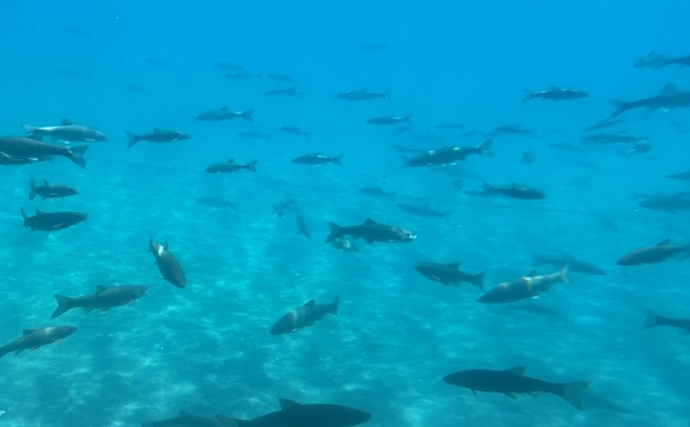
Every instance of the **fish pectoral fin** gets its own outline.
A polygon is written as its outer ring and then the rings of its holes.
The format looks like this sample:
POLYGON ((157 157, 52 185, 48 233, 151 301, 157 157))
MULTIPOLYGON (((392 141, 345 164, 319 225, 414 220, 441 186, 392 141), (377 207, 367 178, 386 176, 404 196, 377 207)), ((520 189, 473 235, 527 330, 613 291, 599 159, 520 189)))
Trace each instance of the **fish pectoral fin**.
POLYGON ((502 393, 509 397, 513 399, 517 400, 517 398, 515 394, 516 393, 505 392, 507 393, 502 393))
POLYGON ((471 390, 474 395, 477 396, 478 395, 476 391, 476 390, 473 389, 471 390))
POLYGON ((279 398, 279 403, 281 407, 282 410, 284 410, 299 406, 299 404, 298 403, 288 399, 281 398, 280 400, 279 398))
POLYGON ((179 416, 184 418, 185 417, 191 417, 192 415, 190 413, 183 410, 180 410, 179 412, 179 416))
POLYGON ((531 392, 527 394, 534 398, 537 398, 541 395, 537 392, 531 392))
POLYGON ((309 301, 305 304, 304 305, 305 307, 310 306, 314 306, 315 304, 315 299, 313 299, 309 301))

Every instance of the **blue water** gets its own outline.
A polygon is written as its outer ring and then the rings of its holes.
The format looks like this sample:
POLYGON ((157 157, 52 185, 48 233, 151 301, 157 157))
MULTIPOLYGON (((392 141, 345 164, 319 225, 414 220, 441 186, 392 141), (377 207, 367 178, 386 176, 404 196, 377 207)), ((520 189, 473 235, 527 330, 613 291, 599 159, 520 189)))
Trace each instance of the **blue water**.
POLYGON ((644 2, 588 0, 567 5, 553 1, 421 2, 216 1, 196 2, 53 2, 33 0, 2 5, 0 134, 22 135, 20 124, 57 125, 62 117, 107 132, 111 141, 91 145, 84 170, 65 159, 0 170, 0 233, 5 243, 0 249, 0 345, 19 337, 23 329, 59 325, 77 326, 80 330, 60 344, 1 358, 0 406, 2 426, 127 426, 174 416, 182 409, 198 415, 254 418, 277 409, 281 396, 305 403, 338 403, 371 412, 370 427, 475 426, 687 426, 690 418, 690 340, 672 328, 641 329, 645 309, 688 318, 688 265, 680 261, 622 270, 614 262, 626 252, 670 237, 689 240, 688 212, 670 213, 640 209, 630 194, 681 191, 688 187, 663 175, 688 169, 688 138, 670 124, 688 124, 688 110, 626 113, 628 133, 650 136, 653 152, 626 160, 613 149, 585 146, 585 154, 552 150, 549 143, 580 143, 581 129, 610 115, 609 99, 635 99, 655 95, 668 81, 688 90, 688 68, 634 69, 632 63, 650 49, 673 55, 687 55, 689 3, 678 1, 644 2), (531 303, 554 309, 555 317, 477 303, 476 287, 445 288, 422 277, 412 267, 415 263, 460 261, 463 271, 487 271, 486 287, 514 279, 532 270, 532 253, 567 253, 605 268, 607 276, 577 276, 531 303), (480 189, 483 180, 499 186, 517 182, 543 190, 549 196, 541 202, 467 197, 450 184, 456 177, 422 168, 404 168, 393 143, 428 150, 447 144, 471 147, 495 126, 515 123, 536 131, 535 137, 500 136, 494 142, 494 158, 472 157, 461 167, 466 190, 480 189), (440 377, 465 368, 505 369, 524 364, 529 375, 551 381, 589 381, 582 413, 555 396, 511 398, 450 387, 440 377), (329 220, 344 225, 360 224, 367 217, 413 231, 419 236, 413 244, 359 244, 360 253, 344 253, 324 244, 329 220), (55 293, 76 296, 92 293, 97 285, 142 284, 151 289, 137 304, 100 313, 74 310, 51 322, 55 293), (340 314, 287 336, 270 336, 267 329, 284 314, 313 298, 326 304, 340 293, 340 314), (459 130, 443 132, 444 142, 425 143, 364 122, 374 116, 414 113, 412 135, 426 135, 434 125, 457 120, 481 134, 459 140, 459 130), (264 97, 265 90, 290 86, 265 79, 227 80, 215 62, 243 63, 250 71, 290 73, 301 80, 304 99, 264 97), (49 235, 23 229, 19 208, 87 212, 87 222, 49 235), (149 232, 160 242, 168 240, 190 283, 182 290, 163 281, 147 249, 149 232), (74 185, 81 194, 64 200, 28 201, 30 178, 74 185), (588 90, 587 99, 554 103, 538 100, 522 103, 523 89, 542 90, 552 85, 588 90), (128 150, 125 130, 143 134, 154 127, 191 133, 189 141, 161 145, 142 142, 128 150), (287 197, 297 199, 313 235, 309 240, 297 234, 293 216, 273 216, 272 205, 287 197), (255 121, 199 122, 194 115, 225 106, 234 110, 255 109, 255 121), (231 158, 241 163, 259 159, 257 174, 208 175, 204 167, 231 158), (366 87, 378 91, 392 89, 391 101, 348 102, 330 97, 335 92, 366 87), (436 210, 454 211, 449 220, 415 217, 395 207, 396 203, 428 204, 436 210), (317 152, 343 156, 343 165, 303 166, 289 162, 293 157, 317 152), (237 210, 205 207, 195 200, 208 195, 238 203, 237 210), (395 200, 371 198, 358 191, 368 185, 398 193, 395 200), (278 125, 296 125, 313 133, 309 140, 278 131, 278 125), (269 140, 243 139, 236 133, 255 130, 273 133, 269 140), (598 225, 603 213, 622 230, 618 235, 598 225), (537 156, 533 165, 520 163, 521 154, 532 146, 537 156), (155 95, 149 97, 125 90, 126 85, 139 85, 155 95), (361 50, 366 43, 386 45, 386 50, 361 50), (585 160, 599 167, 592 171, 572 161, 585 160), (154 58, 170 65, 157 67, 145 61, 154 58), (78 72, 70 78, 57 70, 78 72))

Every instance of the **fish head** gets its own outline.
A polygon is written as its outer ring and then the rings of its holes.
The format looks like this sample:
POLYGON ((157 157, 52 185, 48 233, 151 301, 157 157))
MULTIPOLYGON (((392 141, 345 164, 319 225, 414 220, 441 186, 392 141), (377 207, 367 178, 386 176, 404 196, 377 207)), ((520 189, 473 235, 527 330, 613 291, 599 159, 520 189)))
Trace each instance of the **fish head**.
POLYGON ((342 407, 340 413, 338 417, 341 421, 343 425, 349 426, 353 426, 365 423, 371 418, 371 414, 357 409, 351 408, 342 407))
POLYGON ((471 388, 472 382, 472 378, 471 371, 460 371, 445 376, 442 378, 445 383, 456 386, 461 387, 467 388, 471 388))
POLYGON ((484 292, 478 299, 478 302, 483 303, 493 303, 504 302, 508 286, 506 283, 502 283, 484 292))
POLYGON ((136 299, 140 298, 145 295, 146 295, 148 291, 148 287, 144 286, 135 286, 134 289, 134 298, 136 299))
POLYGON ((97 141, 108 141, 108 137, 104 132, 100 131, 94 131, 94 139, 97 141))
POLYGON ((400 229, 399 231, 398 229, 395 237, 395 241, 400 242, 410 242, 414 241, 417 237, 418 236, 409 231, 400 229))
POLYGON ((45 329, 45 333, 50 336, 54 340, 59 340, 67 337, 73 334, 77 331, 77 327, 67 326, 58 326, 54 327, 50 327, 45 329))

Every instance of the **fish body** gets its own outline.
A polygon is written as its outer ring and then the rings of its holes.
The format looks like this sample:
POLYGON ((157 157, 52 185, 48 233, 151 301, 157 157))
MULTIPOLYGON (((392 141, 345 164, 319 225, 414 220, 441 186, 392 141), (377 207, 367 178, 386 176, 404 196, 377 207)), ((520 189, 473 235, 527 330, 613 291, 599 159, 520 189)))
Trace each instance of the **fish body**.
POLYGON ((63 184, 52 184, 45 180, 43 185, 37 185, 33 179, 30 182, 30 190, 29 199, 32 200, 37 196, 44 200, 51 198, 63 198, 79 194, 77 189, 68 186, 63 184))
POLYGON ((438 211, 431 209, 426 206, 421 206, 409 204, 402 203, 397 205, 398 208, 408 213, 418 216, 428 218, 441 218, 448 219, 453 212, 452 211, 444 212, 438 211))
POLYGON ((34 158, 16 157, 0 152, 0 166, 17 166, 31 164, 52 159, 48 157, 44 158, 34 158))
POLYGON ((84 221, 88 218, 87 214, 76 212, 43 212, 36 208, 36 215, 30 218, 21 207, 20 209, 24 222, 24 227, 29 228, 33 231, 43 231, 50 232, 68 228, 84 221))
POLYGON ((437 125, 432 128, 432 130, 447 130, 464 129, 465 125, 464 123, 448 122, 449 123, 444 123, 437 125))
POLYGON ((288 213, 292 213, 297 214, 300 208, 296 200, 291 198, 286 198, 277 204, 273 204, 273 213, 281 218, 282 218, 288 213))
POLYGON ((289 126, 280 126, 279 129, 287 133, 303 136, 306 138, 310 138, 311 132, 304 131, 298 128, 299 127, 289 126))
POLYGON ((65 157, 83 168, 87 167, 83 155, 88 150, 89 146, 85 145, 73 147, 63 147, 38 141, 30 138, 18 137, 0 137, 0 152, 13 158, 35 159, 40 160, 56 156, 65 157))
POLYGON ((180 411, 179 416, 177 417, 167 419, 158 421, 140 421, 141 427, 222 427, 222 424, 217 420, 193 415, 185 411, 180 411))
POLYGON ((141 135, 137 135, 127 131, 126 132, 129 141, 128 144, 128 148, 130 148, 140 141, 147 141, 151 143, 170 143, 189 139, 192 136, 181 132, 176 131, 164 130, 157 128, 153 128, 153 132, 148 133, 141 135))
POLYGON ((430 262, 416 264, 414 268, 427 279, 438 282, 446 286, 452 286, 456 287, 463 282, 470 283, 483 290, 483 283, 486 272, 475 274, 471 274, 464 272, 459 269, 461 263, 455 262, 446 264, 430 262))
POLYGON ((525 200, 534 200, 545 199, 546 195, 539 190, 527 187, 514 183, 509 186, 504 186, 500 187, 492 186, 484 182, 484 187, 483 191, 490 194, 493 193, 502 195, 511 198, 525 200))
POLYGON ((80 125, 76 125, 66 119, 62 119, 61 125, 48 127, 37 127, 25 124, 22 125, 26 133, 28 138, 35 139, 40 141, 44 136, 48 136, 54 140, 63 140, 73 142, 100 142, 109 140, 107 135, 99 130, 80 125))
POLYGON ((362 187, 361 189, 360 187, 360 192, 367 195, 375 197, 391 198, 395 198, 395 193, 390 193, 386 192, 382 189, 379 187, 362 187))
POLYGON ((667 178, 684 181, 690 181, 690 171, 685 171, 687 172, 674 173, 666 175, 667 178))
POLYGON ((292 159, 292 163, 299 164, 319 165, 327 163, 333 163, 338 165, 342 165, 341 160, 344 155, 340 155, 332 157, 325 156, 320 153, 316 153, 316 154, 300 156, 292 159))
POLYGON ((307 238, 308 238, 312 237, 309 230, 305 219, 301 212, 298 211, 296 214, 296 223, 298 231, 300 234, 307 238))
POLYGON ((244 169, 248 170, 252 172, 256 172, 256 166, 259 160, 255 160, 246 164, 235 163, 233 158, 227 161, 215 164, 208 166, 204 172, 216 174, 227 173, 232 173, 237 172, 244 169))
POLYGON ((229 73, 225 75, 225 79, 236 80, 248 80, 254 78, 260 78, 262 77, 261 73, 257 72, 251 72, 244 69, 239 69, 241 70, 236 70, 229 73))
POLYGON ((667 326, 676 328, 682 330, 687 334, 690 334, 690 319, 680 318, 675 318, 663 316, 647 311, 647 317, 646 322, 644 326, 645 329, 650 328, 662 326, 667 326))
POLYGON ((185 288, 187 281, 184 272, 176 257, 169 251, 168 242, 166 241, 164 246, 157 243, 151 238, 149 246, 149 250, 153 255, 157 266, 164 279, 173 285, 180 288, 185 288))
POLYGON ((532 136, 536 133, 529 129, 523 128, 517 125, 502 125, 495 128, 494 131, 495 134, 502 134, 522 136, 532 136))
POLYGON ((413 157, 409 159, 405 162, 405 166, 412 167, 420 167, 439 166, 443 165, 454 164, 460 161, 465 161, 469 155, 473 155, 492 156, 491 147, 494 139, 489 139, 474 147, 446 147, 435 150, 431 150, 413 157))
POLYGON ((304 92, 297 92, 297 85, 284 89, 273 89, 266 92, 265 93, 266 96, 295 97, 303 98, 304 92))
POLYGON ((318 321, 322 320, 328 313, 337 316, 339 301, 339 297, 337 297, 331 304, 317 305, 313 299, 308 302, 304 305, 286 314, 271 327, 269 333, 273 335, 281 335, 290 333, 306 327, 314 325, 318 321))
POLYGON ((0 348, 0 358, 11 352, 18 354, 25 350, 35 350, 43 346, 57 342, 71 335, 76 332, 77 328, 69 326, 55 326, 39 329, 24 329, 23 336, 1 347, 0 348))
POLYGON ((281 410, 267 414, 251 420, 240 420, 222 416, 216 416, 223 427, 352 427, 364 423, 370 419, 371 415, 363 411, 339 405, 323 404, 301 404, 285 399, 280 399, 281 410))
POLYGON ((391 115, 378 117, 367 120, 366 122, 370 124, 379 125, 394 125, 404 123, 411 124, 412 113, 411 113, 403 117, 399 116, 391 115))
POLYGON ((95 294, 74 298, 67 297, 56 293, 55 297, 58 303, 58 308, 52 313, 51 320, 74 308, 82 308, 89 312, 95 309, 105 312, 112 308, 129 304, 135 301, 147 293, 148 288, 144 286, 125 285, 108 288, 99 284, 95 294))
POLYGON ((231 120, 237 118, 241 118, 251 122, 253 121, 253 116, 254 110, 252 109, 244 111, 230 111, 227 106, 220 109, 208 111, 201 113, 195 117, 196 120, 203 121, 220 121, 231 120))
POLYGON ((525 91, 525 96, 521 102, 525 102, 537 98, 554 101, 572 100, 582 98, 588 97, 589 93, 581 90, 560 88, 561 87, 553 86, 547 90, 532 92, 528 90, 525 91))
POLYGON ((229 62, 218 62, 214 65, 220 69, 232 72, 242 72, 246 70, 245 66, 246 65, 229 62))
POLYGON ((357 101, 372 100, 380 98, 386 100, 390 100, 391 91, 383 92, 377 92, 371 91, 367 89, 360 89, 356 90, 351 90, 339 93, 333 96, 337 98, 352 101, 357 101))
POLYGON ((593 125, 587 127, 582 130, 588 132, 599 130, 614 126, 625 122, 625 117, 619 117, 617 118, 608 118, 601 121, 593 125))
POLYGON ((514 281, 501 283, 490 289, 480 296, 479 303, 507 303, 532 298, 537 298, 540 292, 547 292, 553 284, 568 282, 568 266, 566 263, 559 271, 549 275, 538 276, 533 272, 514 281))
POLYGON ((658 211, 675 212, 681 210, 690 210, 690 192, 679 192, 669 195, 661 194, 657 194, 644 197, 638 204, 638 206, 648 209, 658 211))
POLYGON ((412 242, 418 237, 409 231, 397 228, 389 225, 377 223, 367 217, 363 225, 347 226, 340 226, 331 222, 329 224, 330 234, 327 236, 326 243, 330 243, 334 241, 338 238, 347 235, 351 236, 355 239, 363 239, 369 244, 374 242, 389 243, 399 243, 412 242))
POLYGON ((661 109, 670 109, 684 107, 690 107, 690 91, 681 91, 677 89, 675 85, 668 83, 662 90, 660 94, 654 96, 633 101, 610 100, 615 109, 611 116, 612 118, 632 109, 641 108, 646 108, 650 110, 661 109))
POLYGON ((681 56, 677 57, 673 57, 657 53, 656 51, 652 50, 634 62, 633 66, 636 68, 643 68, 658 69, 663 68, 669 65, 690 66, 690 55, 681 56))
POLYGON ((647 264, 662 263, 680 254, 686 253, 690 251, 690 244, 682 245, 674 244, 671 239, 665 239, 656 245, 637 249, 632 251, 620 258, 616 263, 620 266, 637 266, 647 264))
POLYGON ((295 83, 295 84, 299 83, 299 80, 290 75, 286 73, 269 73, 265 76, 272 80, 283 83, 295 83))
POLYGON ((597 134, 589 135, 583 138, 584 141, 599 143, 603 144, 634 143, 645 140, 649 137, 649 135, 641 136, 640 137, 626 134, 624 133, 618 133, 616 134, 597 134))
POLYGON ((587 275, 606 275, 606 271, 591 263, 578 260, 568 255, 561 256, 549 255, 543 255, 533 254, 533 266, 550 265, 559 268, 567 264, 569 272, 577 273, 587 275))

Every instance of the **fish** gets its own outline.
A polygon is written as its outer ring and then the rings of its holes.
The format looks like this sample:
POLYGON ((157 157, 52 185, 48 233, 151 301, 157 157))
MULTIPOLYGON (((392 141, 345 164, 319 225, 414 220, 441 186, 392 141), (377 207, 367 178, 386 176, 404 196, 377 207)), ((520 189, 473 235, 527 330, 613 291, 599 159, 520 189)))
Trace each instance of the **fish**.
POLYGON ((66 119, 62 119, 61 125, 57 126, 43 127, 39 127, 23 124, 22 126, 27 135, 27 137, 39 141, 45 136, 51 137, 53 141, 58 140, 63 140, 73 142, 100 142, 109 140, 107 135, 99 130, 80 125, 76 125, 66 119))
POLYGON ((606 271, 591 263, 578 260, 569 255, 557 256, 559 255, 545 255, 533 254, 533 261, 532 265, 535 267, 545 265, 549 265, 560 268, 564 265, 568 265, 569 272, 577 273, 587 275, 606 275, 606 271))
POLYGON ((83 156, 90 146, 86 145, 71 147, 63 147, 38 141, 30 138, 20 137, 0 137, 0 152, 12 158, 35 159, 39 161, 48 158, 56 156, 65 157, 81 167, 85 169, 86 163, 83 156))
POLYGON ((303 98, 304 92, 297 92, 297 85, 288 88, 282 89, 273 89, 268 91, 263 94, 269 96, 293 97, 303 98))
POLYGON ((531 136, 535 135, 535 131, 521 127, 517 125, 501 125, 494 128, 494 134, 498 135, 502 134, 524 136, 531 136))
POLYGON ((290 75, 286 73, 267 73, 266 77, 272 80, 283 83, 299 83, 299 80, 290 75))
POLYGON ((309 230, 305 219, 301 212, 298 211, 296 214, 296 223, 298 231, 300 234, 307 238, 308 238, 312 237, 309 230))
POLYGON ((590 132, 595 130, 599 130, 621 124, 625 123, 625 117, 619 117, 617 118, 608 118, 601 121, 597 123, 587 127, 582 130, 586 132, 590 132))
POLYGON ((232 173, 237 172, 244 169, 248 170, 252 172, 256 172, 256 166, 259 160, 255 160, 245 164, 237 163, 234 162, 234 159, 230 159, 225 162, 215 164, 208 166, 205 170, 206 173, 212 173, 216 174, 225 173, 232 173))
POLYGON ((484 277, 487 272, 483 272, 476 274, 472 274, 461 271, 459 262, 453 262, 447 264, 432 262, 414 264, 414 268, 422 275, 430 280, 438 282, 445 286, 452 286, 457 287, 463 282, 470 283, 483 290, 484 277))
POLYGON ((521 102, 526 102, 532 99, 539 98, 554 101, 573 100, 588 97, 589 93, 581 90, 560 88, 556 86, 552 86, 547 90, 533 92, 525 89, 525 96, 521 102))
POLYGON ((48 232, 66 229, 84 221, 88 218, 88 215, 80 212, 44 212, 37 209, 34 217, 28 217, 23 208, 20 208, 24 223, 24 228, 30 228, 32 232, 35 231, 43 231, 48 232))
POLYGON ((338 165, 342 165, 341 160, 344 155, 333 156, 335 157, 329 157, 325 156, 320 153, 309 155, 305 155, 294 158, 291 162, 296 164, 300 164, 319 165, 327 163, 333 163, 338 165))
POLYGON ((490 194, 493 193, 502 195, 511 198, 525 200, 534 200, 545 199, 546 195, 539 190, 527 187, 514 183, 509 186, 496 187, 486 183, 485 182, 483 191, 490 194))
POLYGON ((504 394, 512 398, 516 398, 515 394, 529 394, 534 395, 541 392, 557 395, 579 410, 584 410, 579 394, 589 386, 589 382, 553 383, 525 376, 526 367, 519 366, 506 370, 491 370, 477 369, 461 371, 443 377, 443 381, 451 385, 469 389, 476 395, 478 391, 504 394))
POLYGON ((352 427, 366 422, 371 418, 371 414, 363 411, 339 405, 325 404, 299 404, 293 401, 285 399, 280 399, 281 410, 267 414, 251 420, 239 420, 218 415, 217 418, 223 427, 352 427))
POLYGON ((629 134, 623 133, 611 134, 598 134, 588 135, 582 139, 588 142, 594 142, 604 144, 616 144, 623 143, 627 144, 634 143, 645 140, 649 137, 649 135, 639 136, 627 135, 629 134))
POLYGON ((332 96, 340 99, 352 101, 359 101, 381 99, 386 100, 390 100, 391 90, 389 90, 386 92, 377 92, 366 89, 358 89, 356 90, 350 90, 338 93, 332 96))
POLYGON ((634 62, 633 66, 636 68, 645 68, 658 69, 663 68, 669 65, 690 66, 690 55, 675 57, 659 54, 654 50, 652 50, 634 62))
POLYGON ((141 86, 137 85, 128 85, 124 87, 129 91, 133 93, 134 93, 151 97, 155 95, 154 94, 141 86))
POLYGON ((460 161, 465 161, 469 155, 476 155, 492 157, 491 146, 494 139, 488 139, 474 147, 446 147, 435 150, 430 150, 406 160, 404 165, 408 167, 420 167, 439 166, 443 165, 454 164, 460 161))
POLYGON ((558 150, 563 151, 577 152, 582 154, 586 153, 584 152, 586 151, 579 147, 572 144, 566 143, 554 143, 549 145, 550 147, 558 150))
POLYGON ((63 184, 51 184, 46 180, 44 178, 44 184, 40 186, 36 184, 33 178, 30 182, 30 187, 29 200, 33 200, 36 196, 40 196, 42 201, 51 198, 63 198, 79 194, 77 189, 68 186, 63 184))
POLYGON ((658 211, 663 211, 675 213, 676 211, 683 210, 690 210, 690 192, 678 192, 670 195, 662 194, 658 194, 646 196, 642 200, 638 202, 638 206, 648 209, 658 211))
POLYGON ((248 80, 254 78, 262 78, 261 73, 257 72, 251 72, 244 69, 237 70, 229 73, 225 75, 225 79, 236 80, 248 80))
POLYGON ((617 261, 617 265, 622 266, 635 266, 665 262, 672 258, 690 251, 690 244, 681 245, 673 243, 672 239, 668 238, 658 243, 657 245, 636 249, 626 254, 617 261))
POLYGON ((685 334, 690 334, 690 319, 682 318, 676 318, 659 315, 650 311, 646 311, 647 316, 646 321, 643 327, 645 329, 657 327, 662 326, 667 326, 672 327, 683 330, 685 334))
POLYGON ((246 70, 246 69, 245 65, 241 64, 231 63, 233 62, 216 62, 215 67, 220 69, 233 72, 242 72, 246 70))
POLYGON ((253 121, 253 116, 254 110, 252 109, 247 110, 243 111, 230 111, 227 106, 220 109, 208 111, 198 114, 194 119, 201 121, 220 121, 231 120, 237 118, 241 118, 251 122, 253 121))
POLYGON ((125 132, 128 138, 128 148, 130 148, 140 141, 147 141, 151 143, 167 143, 180 141, 190 139, 190 135, 181 132, 168 130, 163 130, 159 128, 153 128, 152 132, 141 135, 137 135, 127 131, 125 132))
POLYGON ((87 39, 92 37, 92 34, 81 29, 74 27, 65 27, 64 26, 63 31, 67 34, 78 37, 87 39))
POLYGON ((311 132, 304 131, 294 126, 280 126, 279 129, 287 133, 303 136, 308 139, 310 137, 311 133, 311 132))
POLYGON ((281 335, 291 333, 303 328, 311 326, 316 322, 322 320, 326 315, 331 314, 337 316, 339 301, 339 295, 335 299, 331 304, 317 305, 313 299, 308 302, 304 305, 286 314, 271 327, 269 333, 272 335, 281 335))
POLYGON ((87 313, 95 309, 105 312, 112 308, 126 305, 132 303, 143 296, 148 292, 148 288, 144 286, 127 285, 108 288, 99 284, 96 289, 96 293, 80 297, 72 298, 59 294, 55 294, 58 306, 51 316, 51 320, 74 308, 83 308, 87 313))
POLYGON ((428 218, 441 218, 448 219, 452 215, 453 211, 443 212, 430 209, 428 206, 422 206, 402 203, 395 205, 400 209, 408 213, 418 216, 428 218))
POLYGON ((602 214, 597 217, 598 223, 605 229, 614 233, 620 233, 620 229, 616 223, 606 215, 602 214))
POLYGON ((379 187, 363 187, 359 189, 361 193, 371 196, 376 197, 391 198, 391 199, 395 197, 396 193, 392 192, 390 193, 386 192, 382 189, 379 187))
POLYGON ((687 172, 674 173, 666 175, 667 178, 684 181, 690 181, 690 171, 685 171, 687 172))
POLYGON ((596 164, 592 162, 583 160, 573 160, 573 164, 577 165, 586 169, 593 170, 601 170, 603 169, 596 164))
POLYGON ((345 252, 359 252, 359 247, 349 240, 343 237, 339 237, 331 242, 331 246, 337 249, 341 250, 345 252))
POLYGON ((521 162, 526 164, 530 164, 533 163, 536 157, 536 154, 533 148, 530 147, 529 149, 522 154, 521 158, 521 162))
POLYGON ((171 418, 159 421, 141 421, 140 423, 141 427, 223 427, 219 420, 192 415, 185 411, 181 410, 178 417, 171 418))
POLYGON ((183 288, 186 286, 187 282, 183 269, 174 255, 169 250, 168 242, 166 241, 164 246, 157 243, 150 236, 149 250, 153 255, 155 259, 155 263, 158 267, 161 274, 166 281, 179 288, 183 288))
POLYGON ((611 115, 611 119, 627 111, 638 108, 646 108, 650 110, 661 109, 670 109, 684 107, 690 107, 690 91, 680 91, 674 84, 670 83, 663 87, 660 93, 650 97, 632 101, 610 100, 615 110, 611 115))
POLYGON ((620 155, 628 160, 636 154, 646 154, 650 152, 653 148, 652 144, 645 140, 640 140, 642 141, 635 142, 631 148, 624 150, 617 151, 620 155))
POLYGON ((353 237, 353 239, 363 239, 369 244, 374 242, 389 243, 401 243, 412 242, 418 237, 408 230, 400 229, 389 225, 377 223, 368 217, 362 225, 346 226, 340 226, 332 222, 328 223, 330 232, 326 239, 326 243, 330 243, 334 241, 339 237, 348 235, 353 237))
POLYGON ((376 117, 371 119, 366 120, 366 123, 377 125, 394 125, 404 123, 411 124, 412 112, 404 117, 392 115, 376 117))
POLYGON ((537 276, 534 271, 514 281, 501 283, 490 289, 481 295, 478 300, 481 303, 506 303, 538 297, 539 292, 547 292, 553 284, 568 282, 568 265, 564 264, 559 271, 549 275, 537 276))
POLYGON ((273 204, 273 213, 282 218, 284 217, 286 213, 297 213, 300 209, 298 204, 296 200, 291 198, 286 198, 277 204, 273 204))
POLYGON ((243 138, 256 139, 270 139, 272 134, 268 133, 264 133, 257 131, 250 131, 248 132, 240 132, 236 135, 243 137, 243 138))
POLYGON ((196 202, 204 206, 215 208, 229 208, 235 210, 237 209, 238 204, 227 200, 221 197, 214 197, 208 196, 206 197, 201 197, 196 199, 196 202))
POLYGON ((26 350, 36 350, 43 346, 58 342, 63 339, 73 334, 77 331, 77 327, 67 326, 54 326, 38 329, 24 329, 23 336, 1 347, 0 348, 0 358, 13 351, 17 355, 26 350))

